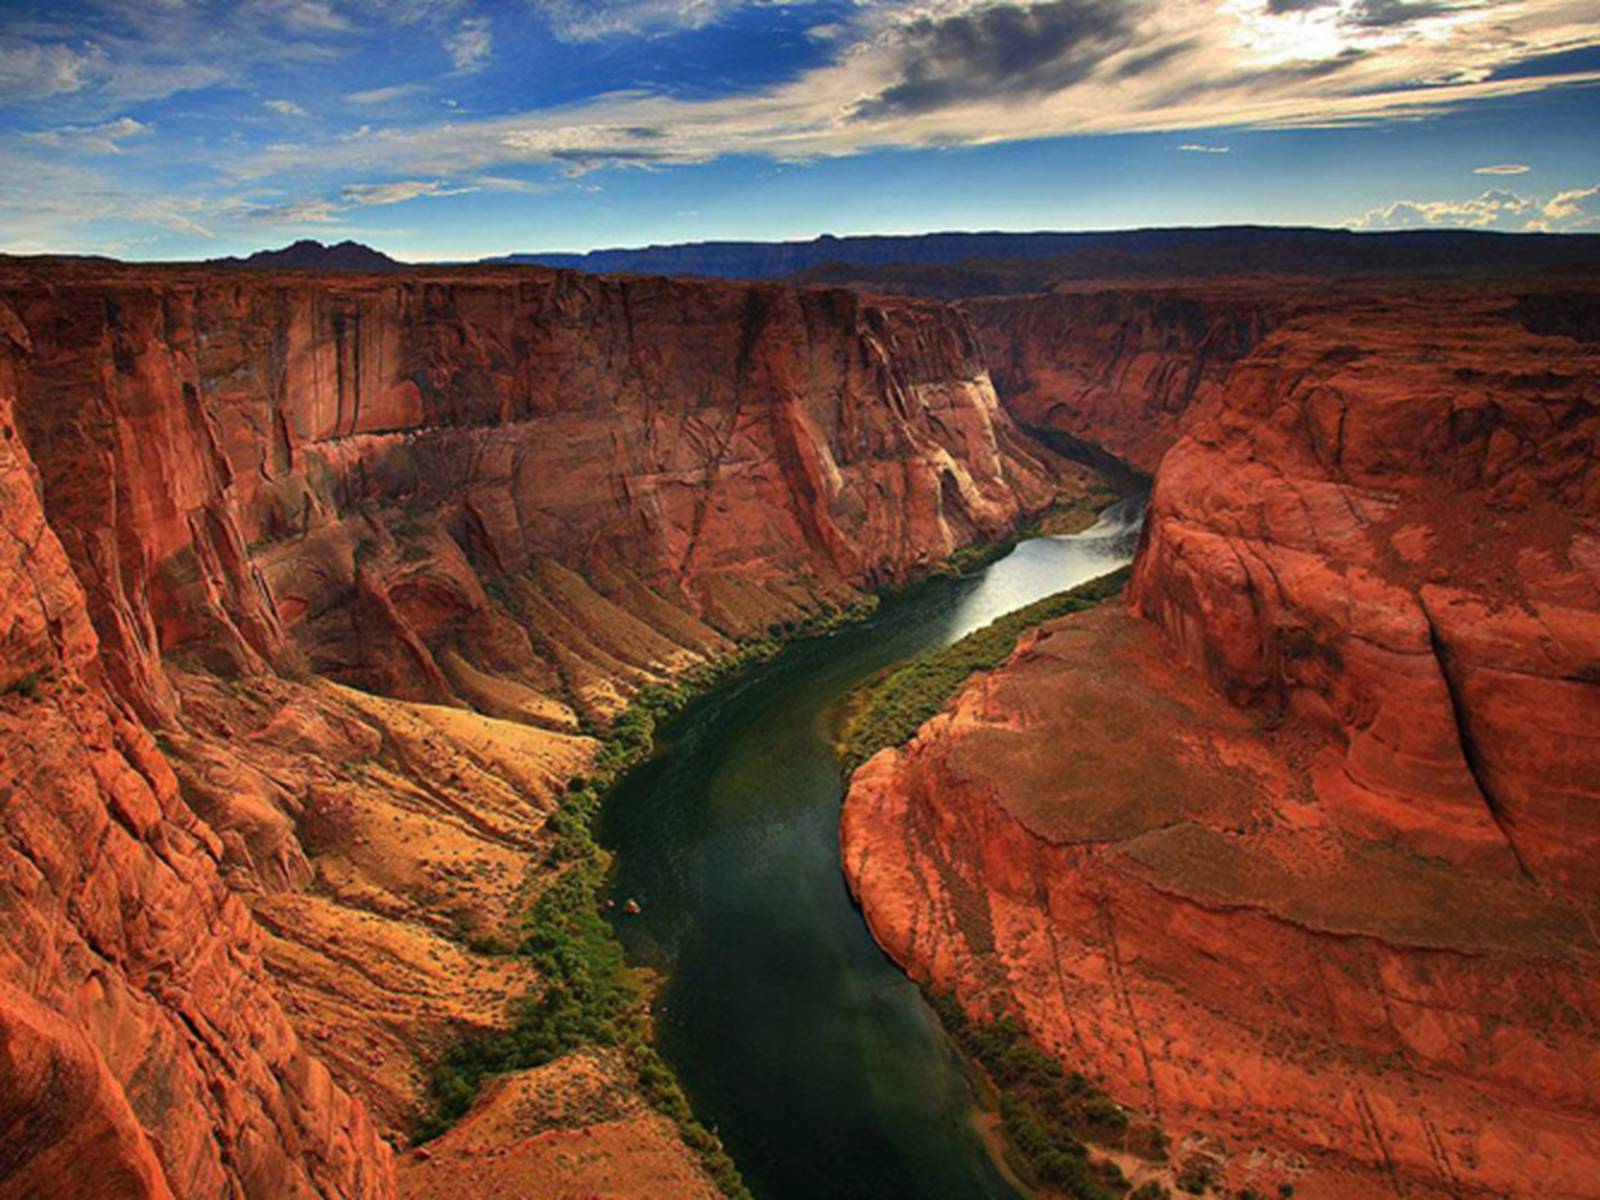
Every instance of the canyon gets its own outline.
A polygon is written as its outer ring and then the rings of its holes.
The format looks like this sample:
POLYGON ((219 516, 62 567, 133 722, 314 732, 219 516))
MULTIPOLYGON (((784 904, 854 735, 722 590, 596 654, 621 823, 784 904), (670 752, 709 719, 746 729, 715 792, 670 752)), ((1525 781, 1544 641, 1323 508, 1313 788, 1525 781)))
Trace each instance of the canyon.
POLYGON ((1002 392, 1021 421, 1115 449, 1156 476, 1127 602, 1040 626, 999 670, 973 679, 904 747, 882 750, 855 774, 843 816, 844 867, 876 938, 912 975, 979 1018, 1014 1017, 1045 1050, 1166 1128, 1174 1160, 1229 1188, 1304 1196, 1589 1196, 1600 1173, 1600 940, 1596 934, 1600 821, 1600 417, 1592 290, 1527 277, 1502 281, 1244 281, 1206 297, 1186 282, 968 302, 1002 392))
POLYGON ((524 958, 500 949, 523 906, 560 872, 547 822, 570 783, 592 768, 606 725, 635 697, 756 642, 844 611, 1085 488, 1090 474, 1026 440, 1001 410, 967 325, 938 304, 778 286, 594 278, 536 269, 317 274, 24 258, 0 263, 0 456, 6 588, 0 609, 0 911, 0 1075, 0 1195, 476 1195, 487 1153, 504 1179, 649 1196, 706 1196, 715 1190, 671 1124, 640 1101, 639 1084, 614 1056, 571 1057, 499 1083, 453 1134, 395 1164, 423 1110, 429 1062, 460 1036, 505 1026, 515 1001, 541 987, 524 958))
POLYGON ((1172 1166, 1140 1165, 1153 1180, 1195 1163, 1232 1194, 1584 1197, 1600 1173, 1600 506, 1600 363, 1592 283, 1580 273, 1085 275, 1051 266, 832 270, 842 287, 591 275, 530 265, 307 271, 0 257, 0 660, 0 1078, 0 1200, 44 1194, 449 1197, 501 1191, 696 1198, 719 1194, 701 1161, 613 1047, 586 1047, 492 1081, 460 1125, 414 1149, 434 1062, 461 1038, 501 1030, 546 981, 511 945, 522 912, 561 877, 559 806, 603 761, 605 735, 637 699, 851 612, 1095 488, 1090 461, 1155 478, 1127 597, 1029 632, 1005 666, 971 679, 908 744, 877 753, 851 779, 840 831, 844 872, 874 938, 912 977, 980 1018, 1014 1016, 1037 1045, 1167 1131, 1172 1166))

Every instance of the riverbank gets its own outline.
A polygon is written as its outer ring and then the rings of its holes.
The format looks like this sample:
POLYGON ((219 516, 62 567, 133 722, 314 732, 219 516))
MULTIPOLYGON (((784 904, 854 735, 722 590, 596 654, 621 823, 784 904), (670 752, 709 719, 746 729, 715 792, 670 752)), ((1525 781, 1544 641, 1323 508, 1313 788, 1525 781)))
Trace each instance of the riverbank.
POLYGON ((1022 633, 1042 622, 1089 608, 1119 594, 1128 582, 1129 568, 1122 567, 1094 580, 1042 599, 1005 615, 959 641, 915 659, 852 693, 843 711, 838 747, 842 770, 847 777, 878 750, 903 744, 976 672, 998 666, 1012 653, 1022 633))
POLYGON ((699 1121, 673 1073, 654 1048, 649 1004, 657 986, 646 971, 629 964, 611 927, 600 912, 612 859, 594 838, 594 825, 605 795, 627 771, 652 753, 656 724, 742 670, 771 659, 791 644, 864 619, 876 609, 879 597, 870 596, 859 603, 823 614, 785 635, 744 643, 732 654, 689 671, 672 683, 647 689, 610 723, 588 774, 572 776, 565 796, 545 825, 553 837, 546 854, 546 865, 558 872, 519 919, 514 942, 479 942, 478 952, 521 956, 534 967, 542 988, 517 1000, 512 1025, 504 1031, 464 1038, 447 1048, 429 1073, 428 1106, 414 1137, 418 1145, 444 1134, 469 1111, 489 1078, 546 1066, 568 1054, 595 1048, 617 1050, 650 1106, 671 1121, 720 1192, 732 1200, 745 1200, 751 1195, 718 1138, 699 1121))

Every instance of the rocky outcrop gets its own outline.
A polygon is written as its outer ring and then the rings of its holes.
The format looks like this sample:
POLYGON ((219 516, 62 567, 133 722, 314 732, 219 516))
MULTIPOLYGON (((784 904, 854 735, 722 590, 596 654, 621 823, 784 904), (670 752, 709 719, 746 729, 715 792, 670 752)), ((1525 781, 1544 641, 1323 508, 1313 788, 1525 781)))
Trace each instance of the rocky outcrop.
POLYGON ((1165 1124, 1176 1146, 1222 1139, 1228 1185, 1265 1192, 1287 1181, 1302 1195, 1587 1196, 1600 1166, 1600 1098, 1593 1089, 1600 1032, 1597 839, 1600 834, 1600 645, 1600 476, 1594 451, 1600 363, 1591 345, 1563 336, 1550 291, 1440 284, 1354 288, 1300 303, 1200 401, 1161 464, 1130 591, 1132 607, 1046 625, 999 672, 973 682, 904 749, 880 753, 853 779, 843 825, 846 870, 878 940, 913 973, 980 1012, 1015 1012, 1044 1046, 1165 1124))
POLYGON ((1217 406, 1168 455, 1154 494, 1131 597, 1185 659, 1234 702, 1287 711, 1329 732, 1336 749, 1318 767, 1319 797, 1343 825, 1428 854, 1565 888, 1600 891, 1600 562, 1599 355, 1591 345, 1523 329, 1503 294, 1446 292, 1397 296, 1307 313, 1238 367, 1217 406))
POLYGON ((581 1051, 538 1069, 495 1080, 459 1125, 429 1145, 402 1157, 397 1166, 404 1195, 420 1200, 476 1200, 484 1195, 581 1197, 614 1195, 648 1197, 652 1200, 717 1200, 723 1194, 706 1176, 669 1121, 640 1100, 632 1075, 617 1052, 581 1051))
MULTIPOLYGON (((0 391, 7 592, 0 600, 0 790, 7 840, 0 848, 0 1067, 19 1084, 0 1097, 0 1195, 79 1194, 388 1195, 394 1188, 389 1146, 412 1127, 429 1057, 461 1032, 503 1025, 509 1000, 539 986, 522 959, 490 952, 547 873, 545 818, 596 750, 585 732, 640 690, 729 652, 737 641, 846 605, 1046 506, 1072 474, 1023 440, 1000 410, 966 325, 935 304, 866 302, 850 293, 611 279, 512 269, 317 276, 30 260, 0 263, 0 391)), ((606 1138, 643 1138, 628 1153, 705 1189, 669 1124, 630 1113, 606 1138)), ((559 1137, 526 1148, 515 1168, 545 1180, 567 1152, 559 1137)), ((436 1171, 405 1186, 454 1187, 436 1171)))
POLYGON ((0 579, 0 759, 0 1064, 0 1195, 10 1200, 47 1195, 186 1196, 391 1196, 393 1167, 368 1115, 309 1050, 279 1002, 249 910, 222 881, 220 840, 184 803, 175 778, 148 731, 104 692, 96 640, 78 580, 39 502, 39 482, 17 430, 14 365, 0 355, 0 579))
POLYGON ((1149 474, 1207 401, 1218 396, 1237 362, 1250 354, 1311 288, 1305 283, 1252 284, 1221 281, 1210 284, 1067 284, 1046 294, 1002 296, 965 301, 962 308, 970 316, 1007 411, 1025 427, 1099 447, 1149 474))

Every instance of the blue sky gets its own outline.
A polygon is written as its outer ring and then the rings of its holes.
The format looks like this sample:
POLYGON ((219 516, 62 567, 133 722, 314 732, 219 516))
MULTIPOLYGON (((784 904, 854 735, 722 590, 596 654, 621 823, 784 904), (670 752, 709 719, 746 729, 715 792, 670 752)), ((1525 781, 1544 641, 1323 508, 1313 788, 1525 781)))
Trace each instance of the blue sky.
POLYGON ((1600 25, 1593 0, 674 0, 140 0, 0 1, 0 250, 94 252, 139 259, 213 257, 307 237, 362 240, 409 260, 729 237, 771 239, 944 229, 1087 229, 1236 222, 1600 231, 1600 25))

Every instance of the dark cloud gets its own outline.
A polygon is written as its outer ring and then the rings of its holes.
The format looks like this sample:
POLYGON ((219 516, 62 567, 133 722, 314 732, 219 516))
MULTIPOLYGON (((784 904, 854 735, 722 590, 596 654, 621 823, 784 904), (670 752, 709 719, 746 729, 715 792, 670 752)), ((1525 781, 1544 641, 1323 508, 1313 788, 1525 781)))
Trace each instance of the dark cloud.
POLYGON ((1353 10, 1352 19, 1355 24, 1369 28, 1386 28, 1406 24, 1419 19, 1441 15, 1452 11, 1460 6, 1435 0, 1364 0, 1353 10))
POLYGON ((1131 45, 1136 9, 1124 0, 1056 0, 1033 6, 999 5, 944 19, 922 18, 907 25, 901 34, 906 60, 901 81, 857 106, 856 116, 914 115, 931 111, 968 99, 1047 93, 1086 79, 1108 56, 1131 45))
POLYGON ((1271 92, 1302 83, 1327 78, 1347 70, 1370 57, 1371 51, 1350 47, 1328 58, 1283 64, 1272 68, 1235 72, 1189 83, 1163 92, 1155 99, 1155 104, 1162 107, 1189 104, 1212 94, 1231 92, 1271 92))
POLYGON ((1186 38, 1171 42, 1126 59, 1119 65, 1115 73, 1118 79, 1134 78, 1165 66, 1178 58, 1185 56, 1202 43, 1199 38, 1186 38))
MULTIPOLYGON (((1365 28, 1388 28, 1466 8, 1480 6, 1475 4, 1451 3, 1444 0, 1362 0, 1344 16, 1348 24, 1365 28)), ((1273 15, 1283 15, 1331 7, 1337 0, 1266 0, 1266 10, 1273 15)))

